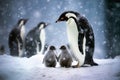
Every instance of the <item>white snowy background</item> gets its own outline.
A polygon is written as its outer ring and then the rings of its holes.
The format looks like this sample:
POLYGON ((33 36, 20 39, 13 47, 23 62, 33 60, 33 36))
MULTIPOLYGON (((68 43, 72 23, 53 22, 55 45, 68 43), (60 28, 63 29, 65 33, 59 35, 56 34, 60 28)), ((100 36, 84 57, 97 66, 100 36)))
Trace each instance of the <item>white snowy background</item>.
MULTIPOLYGON (((109 26, 106 27, 105 21, 106 21, 105 17, 109 18, 106 16, 105 12, 107 12, 112 16, 114 15, 119 16, 120 14, 114 14, 115 10, 115 9, 111 7, 111 8, 113 12, 109 11, 106 6, 106 2, 110 2, 107 0, 0 0, 0 45, 4 45, 5 47, 5 53, 4 55, 0 55, 0 80, 120 80, 120 56, 116 56, 116 54, 118 55, 120 51, 119 52, 119 47, 120 45, 119 40, 120 36, 118 32, 120 28, 119 27, 114 29, 115 34, 110 33, 112 34, 112 37, 108 37, 111 36, 110 34, 107 38, 106 35, 109 34, 106 29, 114 30, 109 26), (28 59, 29 58, 23 58, 13 57, 9 55, 8 42, 8 37, 9 33, 14 26, 20 18, 29 18, 29 20, 26 26, 26 33, 27 35, 28 31, 35 27, 40 21, 44 21, 52 24, 46 28, 46 43, 50 44, 51 45, 55 45, 57 49, 61 46, 61 45, 69 43, 68 42, 66 34, 66 26, 65 22, 59 23, 54 23, 61 13, 70 10, 71 10, 79 12, 82 15, 86 17, 92 26, 95 36, 95 47, 94 60, 100 65, 98 66, 94 66, 75 68, 61 68, 58 63, 56 68, 49 68, 45 67, 42 63, 43 55, 39 54, 32 57, 28 59), (108 41, 111 41, 110 47, 108 41), (109 57, 113 57, 114 54, 114 59, 109 57), (109 46, 107 49, 105 46, 109 46), (112 51, 116 51, 118 53, 116 53, 112 51)), ((117 4, 112 4, 117 7, 117 11, 120 11, 120 3, 115 3, 117 4)), ((118 19, 115 20, 115 24, 119 24, 119 17, 117 17, 118 19)), ((76 62, 72 63, 76 65, 76 62)))

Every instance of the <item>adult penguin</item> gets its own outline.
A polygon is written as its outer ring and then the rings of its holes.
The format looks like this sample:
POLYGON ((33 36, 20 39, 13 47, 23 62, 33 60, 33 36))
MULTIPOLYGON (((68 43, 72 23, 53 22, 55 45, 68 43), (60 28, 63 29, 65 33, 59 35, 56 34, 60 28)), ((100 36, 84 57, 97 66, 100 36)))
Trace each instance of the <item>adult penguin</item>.
POLYGON ((28 20, 29 19, 20 19, 16 25, 11 31, 9 35, 8 43, 10 51, 10 55, 15 56, 22 56, 23 54, 24 38, 25 36, 25 25, 28 20))
POLYGON ((34 28, 30 31, 28 33, 25 39, 25 54, 28 58, 36 54, 37 54, 37 48, 38 50, 38 51, 42 53, 44 49, 45 45, 45 29, 47 25, 48 27, 48 24, 44 22, 40 22, 37 26, 37 27, 34 28))
POLYGON ((81 15, 77 12, 71 11, 65 11, 67 12, 63 12, 60 16, 56 22, 62 21, 66 21, 67 23, 67 31, 69 43, 70 47, 73 52, 73 53, 76 58, 78 62, 78 64, 76 66, 78 67, 83 65, 84 64, 91 64, 89 65, 94 66, 99 65, 93 61, 94 45, 95 47, 94 34, 92 28, 87 19, 81 15))

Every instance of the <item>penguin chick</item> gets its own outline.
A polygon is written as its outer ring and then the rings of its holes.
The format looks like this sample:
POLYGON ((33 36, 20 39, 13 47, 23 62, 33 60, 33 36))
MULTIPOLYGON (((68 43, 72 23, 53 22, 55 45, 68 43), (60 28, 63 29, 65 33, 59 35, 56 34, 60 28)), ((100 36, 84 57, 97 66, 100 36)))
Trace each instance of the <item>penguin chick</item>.
POLYGON ((43 59, 43 63, 44 63, 46 67, 55 67, 57 62, 57 56, 55 54, 54 50, 55 50, 57 49, 53 46, 50 46, 49 51, 48 49, 48 53, 47 51, 46 54, 43 59))
POLYGON ((61 67, 67 67, 65 68, 71 67, 72 61, 73 61, 71 56, 66 47, 64 45, 60 47, 61 52, 59 56, 59 63, 61 67))

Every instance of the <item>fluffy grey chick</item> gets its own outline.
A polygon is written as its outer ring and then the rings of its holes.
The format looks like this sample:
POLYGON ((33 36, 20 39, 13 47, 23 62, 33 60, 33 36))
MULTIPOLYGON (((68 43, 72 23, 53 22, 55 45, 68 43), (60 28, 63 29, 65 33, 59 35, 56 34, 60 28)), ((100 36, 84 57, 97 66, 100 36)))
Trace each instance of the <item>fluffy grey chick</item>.
POLYGON ((65 47, 64 45, 60 47, 61 52, 59 56, 59 63, 61 67, 67 67, 65 68, 71 67, 73 59, 72 61, 72 57, 68 51, 66 47, 66 45, 65 47))
POLYGON ((47 51, 43 59, 43 63, 44 63, 46 67, 55 67, 57 63, 57 56, 56 56, 54 51, 57 49, 53 46, 50 46, 49 51, 48 49, 48 53, 47 51))

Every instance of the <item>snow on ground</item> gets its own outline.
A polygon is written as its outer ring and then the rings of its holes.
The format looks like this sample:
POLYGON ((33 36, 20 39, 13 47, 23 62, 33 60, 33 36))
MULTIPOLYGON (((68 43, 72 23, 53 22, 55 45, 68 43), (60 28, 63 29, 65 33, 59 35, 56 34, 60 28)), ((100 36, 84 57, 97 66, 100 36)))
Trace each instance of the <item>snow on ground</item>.
POLYGON ((115 59, 95 59, 95 63, 96 62, 100 65, 98 66, 89 67, 73 68, 60 68, 58 64, 56 68, 49 68, 45 67, 42 63, 43 55, 36 55, 28 59, 29 58, 22 58, 14 57, 7 55, 1 55, 0 58, 0 80, 120 80, 120 57, 116 57, 115 59))

